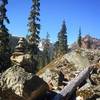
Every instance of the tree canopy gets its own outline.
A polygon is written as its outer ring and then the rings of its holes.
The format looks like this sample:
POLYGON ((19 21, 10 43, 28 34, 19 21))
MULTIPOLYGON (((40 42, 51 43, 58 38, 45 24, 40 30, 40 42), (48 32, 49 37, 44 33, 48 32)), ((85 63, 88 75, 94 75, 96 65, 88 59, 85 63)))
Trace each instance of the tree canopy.
POLYGON ((59 52, 60 54, 64 54, 67 53, 68 49, 67 38, 67 29, 65 21, 63 21, 62 27, 59 33, 58 34, 58 41, 59 45, 58 43, 59 47, 59 52))
POLYGON ((32 5, 29 18, 28 17, 29 22, 28 25, 29 29, 28 29, 31 34, 29 36, 28 41, 29 39, 29 43, 30 47, 29 45, 30 51, 32 54, 33 52, 36 53, 37 49, 36 49, 38 45, 40 37, 39 38, 40 28, 40 23, 39 25, 40 19, 39 20, 40 12, 40 0, 32 0, 32 5))

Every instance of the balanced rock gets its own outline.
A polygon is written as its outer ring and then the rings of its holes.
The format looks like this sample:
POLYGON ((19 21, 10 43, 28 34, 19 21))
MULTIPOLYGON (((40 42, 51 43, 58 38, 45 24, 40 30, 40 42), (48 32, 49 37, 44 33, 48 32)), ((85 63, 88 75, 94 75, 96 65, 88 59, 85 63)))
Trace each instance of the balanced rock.
POLYGON ((15 48, 15 50, 11 57, 11 61, 19 63, 19 64, 23 61, 25 52, 26 51, 25 44, 25 39, 24 38, 20 38, 18 42, 18 44, 15 48))
POLYGON ((18 42, 18 46, 16 46, 15 51, 18 52, 25 52, 25 39, 24 38, 20 38, 18 42))
POLYGON ((18 44, 15 49, 15 50, 10 59, 11 59, 12 63, 15 65, 17 65, 25 69, 25 71, 32 73, 34 73, 35 69, 35 67, 37 63, 35 60, 31 60, 31 58, 30 53, 29 55, 26 51, 26 47, 25 43, 26 45, 25 40, 24 38, 20 38, 18 42, 18 44))

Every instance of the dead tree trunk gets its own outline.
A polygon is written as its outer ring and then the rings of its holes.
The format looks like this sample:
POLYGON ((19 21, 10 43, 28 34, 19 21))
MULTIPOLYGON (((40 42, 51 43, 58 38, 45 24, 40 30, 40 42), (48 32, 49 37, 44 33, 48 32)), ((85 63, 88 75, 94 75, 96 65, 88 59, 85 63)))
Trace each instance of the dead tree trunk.
POLYGON ((93 68, 92 66, 90 67, 88 67, 83 70, 80 74, 68 83, 60 93, 55 96, 53 100, 63 100, 61 99, 66 98, 66 100, 67 100, 71 97, 73 92, 76 92, 74 91, 78 88, 76 87, 79 87, 82 82, 87 79, 90 73, 93 68))

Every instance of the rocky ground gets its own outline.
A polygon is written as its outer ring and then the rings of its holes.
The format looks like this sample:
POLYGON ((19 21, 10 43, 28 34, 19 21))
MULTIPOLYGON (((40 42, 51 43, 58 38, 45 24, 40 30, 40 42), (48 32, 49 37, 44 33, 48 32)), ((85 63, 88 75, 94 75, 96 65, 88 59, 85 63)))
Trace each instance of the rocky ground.
MULTIPOLYGON (((62 57, 60 57, 60 59, 56 61, 55 61, 49 65, 41 71, 38 73, 40 77, 44 79, 49 85, 51 90, 56 91, 58 93, 63 89, 65 85, 67 85, 69 81, 73 80, 80 72, 91 64, 93 63, 97 63, 97 59, 100 59, 100 51, 98 50, 94 50, 80 49, 75 50, 77 51, 73 51, 67 54, 62 57)), ((81 88, 77 89, 76 93, 77 95, 77 97, 81 97, 82 99, 83 100, 96 100, 92 98, 94 98, 98 97, 100 100, 100 65, 98 68, 93 71, 95 72, 91 72, 90 79, 88 77, 87 79, 83 84, 81 88)))
MULTIPOLYGON (((100 98, 100 65, 99 67, 100 61, 100 51, 98 50, 76 49, 78 50, 72 51, 71 52, 65 55, 58 58, 53 61, 48 65, 42 69, 35 75, 26 70, 29 67, 25 65, 30 65, 25 63, 24 62, 24 66, 21 66, 20 64, 22 64, 23 65, 23 63, 24 61, 28 63, 29 58, 25 58, 25 54, 21 55, 22 59, 24 57, 21 62, 22 63, 18 64, 18 61, 17 64, 18 65, 14 65, 1 74, 0 72, 0 99, 2 100, 44 100, 45 97, 45 100, 53 100, 52 97, 53 95, 53 97, 58 93, 60 93, 63 88, 72 80, 79 75, 79 73, 87 67, 94 63, 97 64, 98 62, 98 64, 90 74, 87 78, 86 81, 85 79, 81 85, 82 86, 77 87, 76 91, 76 96, 77 100, 99 100, 100 98), (25 66, 25 69, 24 67, 25 66), (42 98, 43 96, 43 99, 42 98)), ((15 60, 14 58, 14 62, 15 64, 15 60)), ((72 100, 71 98, 70 100, 72 100)))

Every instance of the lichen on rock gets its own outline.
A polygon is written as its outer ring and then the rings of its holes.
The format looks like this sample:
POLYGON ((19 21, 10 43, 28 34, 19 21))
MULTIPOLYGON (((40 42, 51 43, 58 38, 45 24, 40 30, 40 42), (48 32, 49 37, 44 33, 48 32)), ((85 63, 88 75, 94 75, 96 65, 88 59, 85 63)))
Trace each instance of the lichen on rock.
MULTIPOLYGON (((39 97, 37 96, 41 96, 44 95, 47 90, 48 90, 48 86, 46 82, 42 81, 44 80, 35 75, 31 73, 26 72, 24 69, 24 68, 17 66, 13 66, 11 67, 1 74, 0 83, 0 97, 5 98, 4 95, 4 93, 8 94, 6 95, 6 99, 9 98, 13 98, 17 97, 20 98, 24 98, 22 99, 17 99, 20 100, 29 100, 27 99, 31 98, 30 100, 33 98, 35 98, 35 99, 39 97), (11 93, 14 95, 11 96, 10 92, 11 93), (9 90, 10 93, 8 93, 9 90)), ((14 100, 12 99, 7 99, 10 100, 14 100)))
POLYGON ((32 78, 32 74, 30 73, 24 72, 26 71, 22 68, 18 66, 14 66, 12 67, 11 67, 8 69, 3 73, 2 74, 0 80, 0 87, 2 87, 2 90, 9 89, 11 88, 15 93, 16 94, 20 96, 22 96, 24 84, 26 80, 30 80, 32 78))

